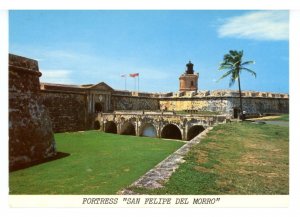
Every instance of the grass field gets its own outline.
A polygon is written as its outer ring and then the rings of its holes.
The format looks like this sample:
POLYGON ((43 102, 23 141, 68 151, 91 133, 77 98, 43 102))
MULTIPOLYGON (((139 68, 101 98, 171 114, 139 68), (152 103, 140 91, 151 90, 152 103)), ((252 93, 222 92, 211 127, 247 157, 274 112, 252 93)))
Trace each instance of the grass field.
POLYGON ((95 131, 55 134, 58 151, 72 154, 70 156, 60 159, 10 173, 9 176, 9 190, 10 194, 114 194, 119 190, 129 185, 169 155, 180 147, 184 143, 177 141, 157 139, 153 138, 126 136, 102 133, 95 131))
POLYGON ((266 125, 259 125, 251 123, 243 123, 239 122, 216 126, 201 143, 195 146, 191 151, 186 158, 186 162, 181 165, 166 184, 164 188, 158 190, 134 189, 132 190, 145 194, 171 194, 194 195, 217 194, 215 195, 230 194, 252 195, 269 194, 289 194, 289 131, 288 127, 283 127, 265 124, 266 125))

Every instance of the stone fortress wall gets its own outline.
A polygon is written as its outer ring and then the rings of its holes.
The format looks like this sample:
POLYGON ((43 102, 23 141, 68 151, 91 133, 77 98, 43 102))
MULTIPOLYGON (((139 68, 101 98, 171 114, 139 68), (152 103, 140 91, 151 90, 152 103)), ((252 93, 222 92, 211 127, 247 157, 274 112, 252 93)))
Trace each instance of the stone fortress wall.
MULTIPOLYGON (((239 111, 239 95, 237 91, 226 90, 204 91, 192 91, 168 93, 141 93, 118 90, 114 90, 103 82, 98 84, 89 86, 77 85, 42 84, 42 88, 43 102, 49 110, 55 132, 78 131, 82 130, 93 129, 93 121, 99 112, 108 113, 116 111, 187 111, 191 112, 204 111, 218 112, 220 114, 224 114, 235 118, 239 111), (96 103, 101 104, 101 110, 97 111, 95 107, 96 103)), ((243 91, 243 108, 248 115, 260 115, 268 113, 289 113, 289 98, 288 94, 248 91, 243 91)))
MULTIPOLYGON (((165 93, 153 93, 133 92, 121 90, 115 90, 105 83, 103 82, 97 84, 75 85, 41 83, 39 93, 39 100, 48 109, 54 132, 79 131, 93 129, 95 119, 99 113, 111 113, 117 111, 181 111, 185 110, 190 111, 212 111, 234 117, 239 107, 239 95, 237 91, 225 90, 203 91, 184 91, 165 93)), ((282 113, 289 113, 289 98, 288 94, 262 92, 248 91, 243 91, 243 107, 247 114, 282 113)), ((25 86, 31 84, 27 84, 22 88, 28 88, 25 86)), ((39 82, 37 77, 36 81, 39 82)))
MULTIPOLYGON (((173 95, 167 97, 163 95, 160 99, 160 109, 168 110, 181 111, 185 110, 190 111, 210 111, 217 112, 233 116, 234 112, 234 109, 239 109, 239 95, 238 91, 226 90, 217 90, 213 91, 203 91, 179 92, 173 93, 173 95)), ((289 113, 289 98, 288 94, 274 93, 267 92, 247 91, 242 91, 243 108, 247 114, 254 114, 277 113, 289 113)))
POLYGON ((112 98, 112 107, 114 111, 117 110, 159 110, 159 100, 160 99, 156 98, 141 96, 134 96, 124 95, 126 96, 119 94, 121 95, 114 95, 113 93, 112 98))
POLYGON ((51 91, 43 90, 41 96, 42 102, 47 108, 49 112, 51 119, 54 132, 82 131, 90 128, 92 128, 88 126, 88 118, 86 102, 87 100, 86 94, 82 93, 67 92, 61 91, 51 91))
MULTIPOLYGON (((164 94, 144 93, 138 93, 126 91, 111 91, 108 100, 102 102, 98 99, 108 97, 100 91, 98 94, 96 89, 92 95, 88 90, 78 86, 76 91, 67 87, 63 91, 60 87, 56 90, 55 84, 49 84, 45 88, 42 83, 42 95, 43 102, 49 111, 53 126, 54 132, 78 131, 92 129, 94 128, 94 121, 99 112, 106 113, 110 113, 118 111, 172 111, 170 112, 185 111, 193 112, 202 111, 209 111, 227 115, 233 118, 235 113, 238 113, 239 107, 239 101, 238 92, 234 91, 210 91, 194 93, 192 92, 180 92, 164 94), (95 104, 101 103, 102 110, 96 111, 95 104)), ((259 115, 269 113, 289 113, 289 99, 287 94, 266 93, 258 92, 248 91, 243 93, 243 107, 248 115, 259 115)))
POLYGON ((37 61, 30 59, 14 55, 9 55, 9 166, 11 170, 17 167, 42 160, 56 155, 54 135, 53 134, 52 125, 48 111, 42 101, 41 95, 39 78, 41 75, 37 61))

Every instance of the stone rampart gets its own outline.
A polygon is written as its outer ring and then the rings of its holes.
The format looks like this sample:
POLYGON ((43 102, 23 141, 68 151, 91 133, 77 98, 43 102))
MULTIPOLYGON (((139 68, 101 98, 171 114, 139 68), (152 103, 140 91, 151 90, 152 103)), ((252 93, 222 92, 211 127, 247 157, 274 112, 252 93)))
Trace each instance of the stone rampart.
POLYGON ((55 142, 53 134, 51 121, 47 111, 41 100, 40 85, 39 78, 41 74, 39 70, 37 61, 14 55, 9 55, 9 165, 10 169, 15 168, 51 157, 56 154, 55 146, 55 142))
POLYGON ((159 100, 158 98, 142 97, 127 96, 117 95, 112 95, 112 108, 114 108, 114 110, 159 110, 159 100))
MULTIPOLYGON (((239 96, 226 95, 222 96, 218 96, 212 97, 213 96, 195 97, 176 97, 160 98, 160 110, 179 111, 189 110, 202 111, 207 111, 220 112, 218 113, 233 115, 233 111, 235 108, 239 108, 239 96)), ((274 94, 269 97, 263 97, 243 96, 243 109, 249 114, 279 113, 289 113, 289 99, 285 95, 281 96, 278 94, 274 94), (271 97, 275 95, 280 97, 271 97)))
POLYGON ((42 90, 41 98, 43 102, 47 108, 52 122, 54 132, 82 131, 86 130, 91 128, 91 121, 89 117, 90 116, 87 111, 87 96, 85 93, 71 92, 58 91, 50 90, 42 90))

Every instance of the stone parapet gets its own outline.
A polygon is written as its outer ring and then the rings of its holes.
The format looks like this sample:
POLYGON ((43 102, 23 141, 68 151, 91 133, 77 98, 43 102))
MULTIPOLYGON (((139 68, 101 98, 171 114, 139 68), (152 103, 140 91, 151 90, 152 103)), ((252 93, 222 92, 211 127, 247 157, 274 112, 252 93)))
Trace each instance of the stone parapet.
MULTIPOLYGON (((158 97, 163 98, 202 98, 223 97, 229 97, 233 98, 235 97, 239 97, 239 93, 238 91, 228 90, 215 90, 213 91, 185 91, 175 92, 174 91, 172 95, 169 94, 168 96, 162 94, 158 97)), ((285 93, 276 93, 268 92, 248 91, 242 91, 242 97, 255 98, 281 98, 288 99, 289 95, 285 93)))

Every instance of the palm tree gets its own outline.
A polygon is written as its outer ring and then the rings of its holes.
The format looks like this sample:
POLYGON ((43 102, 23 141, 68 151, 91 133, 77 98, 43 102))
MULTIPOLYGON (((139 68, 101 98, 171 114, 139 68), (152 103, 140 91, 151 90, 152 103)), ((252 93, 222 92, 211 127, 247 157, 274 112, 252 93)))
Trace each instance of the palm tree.
MULTIPOLYGON (((240 104, 240 112, 243 112, 242 103, 242 97, 240 81, 240 75, 242 71, 246 71, 250 73, 255 77, 256 77, 256 73, 253 71, 245 67, 245 66, 250 64, 254 64, 254 61, 248 61, 242 62, 243 52, 243 51, 230 50, 229 53, 224 55, 222 64, 221 62, 218 70, 228 70, 218 81, 228 76, 230 76, 230 80, 229 85, 230 87, 234 84, 237 79, 238 81, 239 92, 240 104)), ((244 120, 244 116, 242 114, 242 120, 244 120)))

